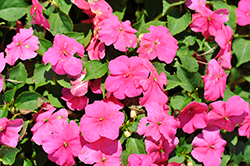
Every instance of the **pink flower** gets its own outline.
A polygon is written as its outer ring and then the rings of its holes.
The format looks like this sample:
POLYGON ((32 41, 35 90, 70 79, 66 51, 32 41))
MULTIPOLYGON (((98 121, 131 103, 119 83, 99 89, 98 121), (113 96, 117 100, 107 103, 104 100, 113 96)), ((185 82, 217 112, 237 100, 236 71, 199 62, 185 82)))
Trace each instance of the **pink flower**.
POLYGON ((149 26, 151 27, 147 29, 151 32, 150 33, 146 33, 142 35, 140 46, 137 51, 139 53, 139 57, 146 58, 144 59, 152 60, 158 57, 159 60, 164 61, 168 64, 172 62, 176 54, 176 52, 178 48, 178 43, 176 39, 170 34, 168 28, 164 27, 161 25, 157 27, 152 25, 149 26))
POLYGON ((84 49, 83 45, 78 42, 74 39, 66 36, 62 34, 63 35, 56 34, 55 39, 54 37, 53 47, 49 48, 47 52, 44 53, 43 58, 45 65, 50 62, 52 66, 54 71, 58 74, 62 75, 63 74, 68 74, 74 76, 80 74, 83 68, 82 64, 81 59, 74 57, 74 54, 77 53, 81 57, 85 56, 84 55, 84 49))
POLYGON ((4 84, 2 75, 0 75, 0 93, 2 91, 3 87, 4 84))
POLYGON ((194 101, 185 106, 185 107, 181 112, 179 115, 179 118, 180 124, 179 128, 182 128, 183 131, 189 133, 189 134, 193 133, 196 129, 205 128, 207 125, 207 118, 208 106, 204 103, 198 103, 195 101, 194 101))
POLYGON ((201 13, 196 13, 192 15, 192 23, 190 24, 191 30, 195 31, 196 32, 202 32, 202 33, 204 37, 215 36, 217 31, 222 28, 223 24, 224 23, 228 21, 229 19, 228 14, 229 16, 229 10, 227 9, 219 9, 216 11, 215 12, 206 7, 201 5, 199 11, 201 13))
POLYGON ((128 162, 129 162, 127 166, 158 166, 152 162, 152 160, 151 156, 144 154, 139 154, 141 155, 135 154, 130 154, 128 158, 128 162))
POLYGON ((206 4, 206 0, 186 0, 185 4, 186 4, 188 8, 197 11, 195 12, 200 12, 200 10, 203 6, 204 8, 206 4))
POLYGON ((114 96, 119 99, 124 99, 127 97, 134 97, 139 96, 142 92, 142 88, 140 87, 136 87, 134 83, 135 83, 136 80, 145 79, 148 77, 149 71, 145 68, 143 59, 138 57, 134 57, 128 58, 127 56, 123 55, 122 55, 113 60, 110 61, 109 66, 110 74, 107 78, 105 82, 105 87, 109 92, 113 92, 114 96))
POLYGON ((173 137, 176 133, 176 131, 179 126, 179 122, 174 119, 175 118, 169 115, 164 112, 163 107, 156 103, 151 102, 150 105, 147 106, 147 117, 143 117, 140 121, 138 126, 138 130, 137 131, 139 135, 150 136, 156 141, 158 141, 162 136, 170 142, 171 142, 173 137))
POLYGON ((89 58, 92 60, 94 60, 97 59, 95 60, 103 59, 105 55, 105 47, 104 43, 100 42, 97 38, 93 37, 92 38, 89 45, 86 50, 87 51, 88 51, 89 58))
POLYGON ((4 69, 7 61, 4 57, 4 53, 2 51, 0 54, 0 74, 4 69))
POLYGON ((80 140, 80 135, 79 128, 76 122, 72 120, 71 119, 70 124, 65 120, 64 119, 60 126, 58 126, 57 131, 57 133, 46 135, 42 140, 42 146, 45 152, 48 153, 48 158, 52 161, 59 165, 65 166, 74 165, 75 163, 74 157, 78 156, 82 148, 80 140))
POLYGON ((237 18, 237 24, 241 25, 239 26, 244 26, 250 24, 250 1, 248 0, 240 0, 238 4, 238 8, 236 9, 235 10, 237 18))
POLYGON ((121 160, 120 156, 122 152, 122 147, 119 141, 120 140, 111 140, 103 137, 98 140, 89 144, 84 145, 78 157, 82 161, 86 164, 94 164, 94 166, 120 166, 121 164, 121 160))
POLYGON ((72 110, 74 111, 76 109, 79 111, 83 110, 87 105, 89 101, 89 99, 85 96, 75 96, 71 93, 70 89, 64 88, 62 90, 62 97, 61 97, 65 102, 66 100, 67 107, 72 110))
POLYGON ((68 115, 66 109, 61 109, 58 111, 54 113, 53 112, 57 109, 55 108, 51 108, 47 111, 40 111, 36 114, 34 114, 35 125, 31 128, 32 133, 33 131, 33 135, 32 139, 35 143, 39 145, 42 144, 42 138, 49 134, 57 132, 57 128, 67 119, 68 115))
POLYGON ((50 29, 50 25, 47 19, 45 19, 45 17, 43 15, 42 9, 44 9, 42 5, 37 1, 39 0, 32 0, 32 4, 31 6, 30 13, 32 17, 33 21, 32 19, 31 24, 38 24, 43 26, 44 28, 49 29, 50 29))
POLYGON ((250 113, 249 115, 250 111, 249 106, 247 111, 246 109, 246 115, 244 120, 243 123, 242 122, 239 126, 238 132, 240 136, 246 136, 248 139, 250 136, 250 113))
POLYGON ((118 137, 119 133, 119 129, 122 124, 124 120, 124 114, 121 112, 119 112, 120 107, 121 106, 111 102, 96 101, 92 104, 88 105, 85 109, 85 113, 81 119, 80 124, 80 129, 85 140, 89 142, 93 142, 101 138, 101 137, 105 137, 114 140, 118 137))
POLYGON ((207 100, 215 101, 217 99, 221 96, 222 98, 224 97, 224 93, 226 86, 226 82, 227 76, 223 69, 221 68, 216 60, 213 59, 209 61, 206 73, 206 76, 202 76, 203 80, 205 85, 204 86, 205 93, 204 94, 204 98, 207 100))
POLYGON ((229 132, 232 132, 237 124, 241 123, 244 119, 249 108, 249 104, 245 101, 239 96, 234 96, 230 98, 225 102, 221 101, 218 101, 210 104, 211 110, 208 114, 208 123, 212 125, 218 126, 219 128, 224 129, 229 132))
POLYGON ((11 44, 7 45, 7 47, 5 50, 6 54, 7 52, 6 59, 8 64, 13 65, 14 65, 15 61, 19 58, 22 60, 26 60, 32 58, 34 58, 37 54, 35 51, 39 49, 39 42, 37 37, 36 36, 32 36, 34 31, 33 32, 32 28, 28 28, 30 29, 20 29, 20 33, 17 33, 13 38, 13 40, 11 44))
POLYGON ((115 49, 116 49, 123 52, 127 51, 129 47, 131 47, 136 48, 137 44, 137 38, 135 34, 137 31, 131 27, 131 25, 130 21, 120 22, 118 17, 114 15, 113 16, 106 19, 101 22, 100 30, 98 36, 98 37, 102 43, 103 42, 108 46, 112 44, 114 45, 115 49))
POLYGON ((202 163, 206 166, 218 165, 219 166, 221 162, 221 158, 224 150, 224 148, 227 142, 221 138, 220 131, 217 127, 213 126, 206 127, 208 128, 203 129, 202 133, 197 135, 194 139, 192 143, 193 147, 193 149, 191 152, 192 156, 200 162, 204 162, 202 163))
POLYGON ((0 143, 1 145, 5 145, 13 147, 16 147, 18 143, 19 136, 18 132, 22 129, 23 125, 23 120, 21 119, 16 119, 12 121, 4 117, 0 119, 0 143))
POLYGON ((220 52, 218 54, 215 58, 218 58, 217 62, 223 67, 221 68, 227 69, 231 69, 231 60, 232 56, 231 53, 231 49, 233 33, 232 29, 228 26, 225 26, 223 25, 221 30, 218 30, 215 37, 215 41, 218 43, 221 48, 220 52))
POLYGON ((153 162, 159 164, 162 162, 166 162, 168 160, 169 154, 173 151, 175 147, 178 143, 179 141, 177 137, 173 137, 171 141, 168 140, 163 137, 162 137, 157 141, 153 139, 151 138, 153 137, 146 137, 145 142, 146 150, 147 154, 151 157, 153 162))

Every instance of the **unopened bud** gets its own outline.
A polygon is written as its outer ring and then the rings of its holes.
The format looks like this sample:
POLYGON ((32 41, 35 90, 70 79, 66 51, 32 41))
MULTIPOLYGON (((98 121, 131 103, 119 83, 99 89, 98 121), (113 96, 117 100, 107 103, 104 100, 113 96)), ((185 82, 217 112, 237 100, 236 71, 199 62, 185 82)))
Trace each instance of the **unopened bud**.
POLYGON ((135 118, 137 117, 137 114, 135 110, 131 110, 130 113, 130 117, 134 119, 135 118))
POLYGON ((126 136, 127 138, 131 136, 132 132, 131 134, 130 132, 126 130, 127 131, 124 131, 125 138, 126 136))

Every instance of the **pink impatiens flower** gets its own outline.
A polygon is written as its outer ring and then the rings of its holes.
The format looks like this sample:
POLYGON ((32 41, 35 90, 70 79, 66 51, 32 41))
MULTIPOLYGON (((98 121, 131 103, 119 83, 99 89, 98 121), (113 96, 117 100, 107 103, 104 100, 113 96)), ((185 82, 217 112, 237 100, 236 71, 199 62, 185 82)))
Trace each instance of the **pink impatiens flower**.
POLYGON ((208 114, 208 123, 212 125, 218 126, 220 129, 224 129, 229 132, 232 132, 237 124, 241 123, 244 119, 246 115, 246 113, 249 109, 249 104, 245 101, 239 96, 234 96, 230 98, 225 102, 221 101, 214 102, 209 105, 211 108, 211 110, 208 114))
POLYGON ((112 44, 114 45, 115 49, 116 49, 123 52, 127 51, 129 47, 131 47, 136 48, 137 44, 137 38, 135 34, 137 31, 131 27, 131 25, 130 21, 120 22, 118 17, 114 15, 113 16, 106 19, 101 22, 100 29, 98 36, 98 37, 102 43, 103 42, 108 46, 112 44))
POLYGON ((141 155, 135 154, 130 154, 128 158, 128 162, 129 162, 127 166, 158 166, 152 162, 152 160, 151 156, 144 154, 139 154, 141 155))
POLYGON ((151 102, 150 105, 147 105, 147 117, 143 117, 140 121, 138 126, 138 130, 137 131, 139 135, 150 136, 156 141, 158 141, 162 136, 170 142, 171 142, 173 137, 176 133, 176 131, 179 126, 179 122, 174 119, 175 118, 169 115, 164 112, 163 107, 156 103, 151 102))
POLYGON ((46 111, 40 111, 36 114, 34 116, 35 124, 31 129, 32 133, 33 131, 33 135, 32 139, 35 143, 39 145, 42 144, 42 140, 44 136, 48 135, 48 134, 56 132, 58 127, 67 119, 68 115, 67 110, 65 109, 61 109, 58 111, 54 113, 53 112, 57 109, 53 107, 46 111))
POLYGON ((235 10, 237 18, 237 24, 241 26, 244 26, 250 24, 250 1, 248 0, 240 0, 238 4, 238 8, 236 9, 235 10))
POLYGON ((52 161, 59 165, 66 166, 71 166, 75 164, 75 162, 74 158, 80 153, 82 146, 80 140, 80 133, 79 128, 76 122, 72 120, 70 121, 70 125, 65 119, 57 129, 57 132, 52 134, 46 135, 42 140, 42 146, 45 152, 48 153, 48 158, 52 161))
POLYGON ((111 102, 97 101, 96 101, 92 104, 88 105, 85 109, 85 113, 81 119, 80 124, 80 130, 82 133, 82 135, 86 141, 91 142, 93 142, 101 138, 101 137, 105 137, 114 140, 118 137, 119 133, 119 129, 122 124, 124 120, 124 114, 118 110, 121 108, 120 105, 111 102))
POLYGON ((73 38, 68 37, 62 34, 63 35, 56 34, 55 39, 54 37, 53 47, 49 48, 47 52, 44 53, 43 57, 43 61, 46 65, 47 63, 51 63, 53 69, 56 73, 61 75, 65 74, 69 74, 70 75, 75 76, 81 73, 83 66, 81 59, 74 57, 74 54, 77 53, 81 57, 85 56, 84 55, 84 49, 83 45, 78 42, 73 38))
POLYGON ((177 40, 173 37, 172 36, 169 31, 168 28, 164 27, 161 25, 157 27, 152 25, 147 29, 151 32, 150 33, 146 33, 142 35, 140 46, 137 51, 139 53, 139 57, 146 58, 144 59, 152 60, 158 57, 159 60, 164 61, 168 64, 172 62, 176 54, 176 52, 178 48, 178 44, 177 40))
POLYGON ((109 92, 113 92, 113 94, 116 98, 120 99, 124 99, 127 97, 134 97, 139 96, 142 92, 142 88, 140 87, 136 87, 135 82, 136 80, 145 79, 149 76, 149 72, 145 67, 143 58, 136 57, 132 57, 128 58, 127 56, 123 55, 122 55, 113 60, 110 61, 109 66, 110 74, 107 78, 105 82, 105 87, 109 92))
POLYGON ((221 162, 221 158, 224 150, 224 148, 227 142, 221 138, 220 131, 217 127, 213 126, 206 127, 208 128, 203 129, 202 133, 197 135, 194 139, 192 143, 193 147, 193 149, 191 152, 192 156, 197 160, 200 162, 203 162, 204 166, 219 166, 221 162))
POLYGON ((12 121, 4 117, 0 119, 0 145, 5 145, 13 147, 16 147, 18 143, 19 136, 18 132, 22 129, 23 125, 23 120, 21 119, 16 119, 12 121))
POLYGON ((8 64, 13 65, 19 57, 21 60, 25 60, 36 57, 37 53, 33 51, 35 51, 39 49, 39 44, 38 37, 34 36, 33 37, 33 32, 32 28, 28 28, 30 29, 20 29, 20 33, 17 33, 13 38, 13 40, 11 44, 7 45, 7 47, 5 50, 6 54, 7 52, 6 59, 8 64))
POLYGON ((89 45, 86 50, 87 51, 88 51, 89 58, 92 60, 96 60, 103 59, 105 55, 105 47, 104 43, 100 42, 96 37, 92 37, 91 41, 90 41, 89 45))
POLYGON ((46 20, 44 16, 43 15, 43 11, 42 13, 43 6, 37 1, 39 0, 32 0, 32 4, 31 6, 30 13, 32 17, 33 21, 32 19, 31 24, 35 24, 42 25, 44 28, 49 29, 50 29, 50 25, 47 19, 46 20))
POLYGON ((240 136, 246 136, 248 139, 250 136, 250 111, 249 106, 247 111, 246 109, 246 115, 244 120, 243 123, 242 122, 239 126, 238 132, 240 136))
POLYGON ((2 51, 0 54, 0 74, 4 69, 7 61, 4 57, 4 53, 2 51))
POLYGON ((209 61, 206 73, 206 74, 207 75, 202 77, 204 82, 204 91, 205 89, 204 98, 207 100, 215 101, 217 99, 221 96, 222 98, 224 97, 224 93, 226 86, 226 82, 227 76, 224 70, 219 66, 218 62, 214 59, 213 59, 209 61))
POLYGON ((94 164, 94 166, 120 166, 121 164, 121 160, 120 156, 122 152, 122 148, 121 144, 119 140, 111 140, 103 137, 98 140, 94 142, 87 144, 84 145, 81 151, 78 156, 80 160, 84 162, 86 164, 94 164))
POLYGON ((205 128, 207 125, 207 118, 208 106, 204 103, 197 103, 196 101, 192 101, 194 102, 189 103, 181 112, 179 115, 180 127, 178 128, 182 128, 183 131, 189 133, 189 134, 193 133, 196 129, 201 128, 205 128))
POLYGON ((185 3, 188 8, 197 11, 195 12, 199 12, 199 11, 203 6, 204 8, 206 4, 206 0, 186 0, 186 2, 185 3))

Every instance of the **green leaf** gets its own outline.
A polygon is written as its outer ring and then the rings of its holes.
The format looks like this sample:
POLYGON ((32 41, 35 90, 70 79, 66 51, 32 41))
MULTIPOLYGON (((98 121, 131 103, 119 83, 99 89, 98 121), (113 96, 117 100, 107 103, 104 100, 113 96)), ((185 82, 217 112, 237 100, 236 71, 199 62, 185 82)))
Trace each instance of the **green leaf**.
POLYGON ((145 17, 143 14, 142 16, 138 22, 137 22, 133 25, 131 26, 138 31, 136 34, 140 34, 142 28, 145 24, 145 17))
POLYGON ((22 87, 26 83, 18 83, 21 82, 26 82, 27 78, 28 75, 24 65, 22 64, 24 63, 19 62, 18 65, 17 65, 13 67, 9 70, 9 78, 7 79, 14 80, 13 82, 9 81, 7 81, 7 87, 8 87, 12 89, 16 87, 16 89, 18 89, 22 87), (16 81, 18 82, 15 82, 16 81))
POLYGON ((235 95, 233 92, 231 92, 229 87, 227 86, 226 85, 226 89, 225 89, 223 101, 225 102, 231 97, 235 95))
POLYGON ((16 88, 9 90, 4 93, 3 98, 4 102, 9 104, 14 100, 14 96, 16 91, 16 88))
POLYGON ((130 131, 137 132, 137 128, 138 128, 139 121, 135 121, 137 122, 133 122, 128 125, 128 128, 130 131))
POLYGON ((129 137, 126 144, 126 149, 133 149, 132 152, 132 153, 141 154, 146 154, 145 146, 145 142, 144 144, 143 140, 135 138, 129 137))
POLYGON ((183 66, 190 72, 197 72, 199 68, 199 66, 197 60, 193 57, 189 55, 185 54, 183 54, 178 51, 177 54, 181 61, 183 66))
POLYGON ((40 65, 36 67, 34 71, 34 75, 35 89, 41 86, 48 84, 49 82, 53 82, 54 74, 55 74, 53 70, 52 71, 52 66, 50 64, 44 65, 45 64, 40 64, 40 65))
POLYGON ((167 75, 169 75, 169 74, 165 69, 166 64, 165 63, 157 62, 153 62, 153 64, 156 69, 159 75, 160 74, 163 72, 167 75))
POLYGON ((242 64, 247 62, 250 61, 250 41, 242 38, 240 38, 236 39, 233 43, 233 52, 234 52, 236 56, 238 61, 236 67, 238 67, 242 64))
POLYGON ((28 125, 30 122, 29 120, 25 121, 23 123, 22 131, 21 129, 19 140, 22 140, 26 133, 28 125))
POLYGON ((2 106, 4 107, 0 107, 0 119, 4 117, 7 117, 8 113, 8 111, 6 107, 7 106, 2 106))
POLYGON ((151 21, 143 25, 141 29, 139 30, 138 31, 139 34, 144 33, 149 33, 148 28, 151 26, 149 25, 153 25, 157 27, 157 26, 162 25, 165 27, 166 26, 166 22, 160 21, 156 20, 158 21, 151 21))
POLYGON ((167 89, 165 90, 169 90, 175 88, 177 86, 181 85, 185 85, 185 83, 184 83, 175 75, 167 75, 167 89))
POLYGON ((71 8, 72 4, 70 0, 55 0, 55 2, 59 5, 59 9, 66 14, 69 14, 69 12, 71 8))
POLYGON ((18 95, 17 99, 16 100, 14 105, 16 105, 14 106, 20 109, 26 109, 33 110, 37 108, 38 108, 39 104, 38 106, 38 98, 41 97, 42 97, 39 93, 35 92, 31 92, 25 91, 18 95))
POLYGON ((188 97, 189 96, 182 94, 184 95, 175 95, 172 97, 171 98, 170 103, 172 107, 176 110, 182 110, 185 106, 186 104, 187 106, 187 103, 191 102, 192 99, 188 97))
POLYGON ((183 87, 182 88, 190 92, 193 92, 195 88, 196 88, 200 87, 202 81, 201 76, 199 73, 191 73, 187 71, 184 67, 177 62, 176 61, 177 71, 177 76, 184 84, 179 86, 183 87))
POLYGON ((145 9, 147 12, 150 20, 152 20, 156 18, 157 16, 161 15, 162 8, 163 4, 162 5, 162 0, 146 0, 145 3, 145 9))
POLYGON ((121 159, 121 163, 125 166, 129 165, 128 164, 128 158, 130 154, 132 154, 133 149, 127 149, 123 151, 122 152, 121 159))
POLYGON ((227 166, 227 164, 230 159, 230 155, 225 155, 223 152, 223 154, 220 166, 227 166))
POLYGON ((58 98, 54 97, 51 93, 50 95, 49 93, 48 98, 51 105, 57 108, 62 108, 63 107, 61 103, 58 98))
POLYGON ((22 0, 0 0, 0 18, 1 18, 8 21, 15 21, 21 18, 26 14, 27 10, 27 6, 29 5, 22 0))
POLYGON ((118 17, 121 22, 123 18, 126 10, 126 8, 124 8, 123 11, 119 12, 121 11, 116 11, 112 13, 117 16, 118 16, 118 17))
POLYGON ((87 81, 91 79, 96 79, 102 77, 108 70, 108 63, 101 63, 100 61, 96 60, 92 60, 88 62, 87 61, 85 68, 86 66, 86 75, 84 79, 83 80, 83 81, 87 81))
POLYGON ((187 12, 182 15, 180 13, 178 8, 175 8, 171 9, 168 13, 167 17, 168 23, 167 28, 168 26, 169 31, 172 35, 173 36, 183 31, 188 27, 191 22, 191 15, 189 11, 185 11, 187 12))
POLYGON ((179 156, 175 156, 169 159, 168 162, 169 164, 171 161, 179 163, 183 163, 185 159, 185 156, 181 155, 179 156))
POLYGON ((72 86, 70 82, 70 79, 65 75, 56 75, 56 79, 59 84, 63 87, 70 89, 71 89, 71 85, 72 86))
POLYGON ((250 145, 249 145, 245 147, 244 154, 244 158, 247 164, 250 164, 250 145))
POLYGON ((162 16, 166 15, 166 14, 171 7, 177 6, 185 3, 185 1, 179 0, 178 2, 174 1, 174 3, 169 3, 168 1, 164 0, 163 1, 162 0, 163 4, 162 16))
POLYGON ((57 13, 51 13, 51 14, 48 20, 50 24, 50 29, 53 35, 56 35, 57 33, 61 34, 71 32, 73 29, 73 23, 69 16, 68 16, 64 13, 60 11, 57 13))
POLYGON ((39 48, 38 53, 42 55, 45 53, 43 52, 46 52, 51 46, 52 48, 52 44, 49 40, 43 39, 39 39, 40 45, 39 43, 39 48))
POLYGON ((236 13, 235 11, 236 7, 231 5, 229 5, 223 1, 211 1, 208 3, 212 3, 214 7, 215 10, 217 10, 221 8, 224 8, 229 9, 229 21, 225 23, 227 25, 231 27, 234 32, 236 28, 237 17, 236 19, 236 13))
POLYGON ((0 158, 2 159, 2 163, 5 165, 12 165, 15 161, 16 154, 20 151, 19 149, 11 147, 4 145, 3 144, 0 150, 0 158))
POLYGON ((75 40, 82 44, 83 40, 84 42, 84 36, 85 38, 84 33, 74 32, 69 32, 71 33, 66 33, 65 35, 71 38, 77 39, 75 40))

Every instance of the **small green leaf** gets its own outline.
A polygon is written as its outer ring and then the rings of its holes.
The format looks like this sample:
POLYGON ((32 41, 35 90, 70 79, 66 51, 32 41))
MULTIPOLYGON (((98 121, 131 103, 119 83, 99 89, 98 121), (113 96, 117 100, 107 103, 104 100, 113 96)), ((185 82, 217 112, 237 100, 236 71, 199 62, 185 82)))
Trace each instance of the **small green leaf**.
POLYGON ((41 86, 48 84, 50 82, 54 82, 52 81, 53 79, 55 74, 53 70, 52 71, 52 66, 50 64, 44 65, 45 64, 41 64, 37 66, 34 71, 34 75, 35 89, 41 86))
POLYGON ((133 122, 128 125, 128 128, 130 131, 137 132, 137 130, 139 122, 137 121, 135 122, 133 122))
POLYGON ((0 18, 1 18, 8 21, 15 21, 21 18, 26 14, 27 10, 27 6, 29 5, 22 0, 0 0, 0 18))
POLYGON ((177 2, 175 0, 174 3, 169 3, 168 1, 164 0, 162 0, 163 4, 162 16, 166 15, 166 14, 171 7, 177 6, 185 3, 185 1, 181 0, 177 2))
POLYGON ((168 162, 169 163, 172 161, 178 163, 183 163, 185 159, 185 156, 181 155, 179 156, 175 156, 169 159, 168 162))
POLYGON ((23 87, 27 79, 28 74, 25 68, 25 67, 22 62, 19 62, 18 65, 17 65, 13 67, 9 70, 9 78, 7 78, 11 81, 7 81, 7 87, 8 87, 12 89, 16 87, 16 89, 18 89, 22 87, 22 85, 23 87), (15 81, 12 81, 10 80, 14 80, 15 81), (22 83, 23 81, 24 83, 22 83))
POLYGON ((71 85, 72 86, 70 82, 70 79, 65 75, 56 75, 56 79, 59 84, 63 87, 70 89, 71 89, 71 85))
POLYGON ((2 106, 4 107, 0 107, 0 119, 4 117, 7 117, 8 113, 8 111, 6 107, 7 106, 2 106))
POLYGON ((16 148, 11 147, 4 145, 3 144, 0 150, 0 158, 2 159, 2 163, 5 165, 11 165, 15 162, 15 158, 17 154, 20 150, 16 148))
MULTIPOLYGON (((225 155, 223 152, 223 154, 220 166, 227 166, 227 164, 230 159, 230 155, 225 155)), ((230 166, 231 166, 231 165, 230 164, 230 166)))
POLYGON ((144 141, 136 138, 129 137, 126 144, 126 149, 133 149, 132 153, 141 154, 146 154, 145 145, 145 143, 143 142, 144 141))
POLYGON ((176 110, 182 110, 185 106, 187 103, 191 102, 192 99, 188 97, 189 96, 182 94, 184 95, 175 95, 172 97, 171 98, 170 103, 172 107, 176 110))
POLYGON ((38 53, 42 55, 45 53, 43 52, 46 52, 51 46, 52 48, 52 44, 49 40, 43 39, 39 39, 40 45, 39 43, 39 48, 38 53))
POLYGON ((247 62, 250 61, 250 41, 242 38, 237 38, 233 43, 233 52, 234 52, 236 56, 238 61, 236 67, 238 67, 242 64, 247 62))
POLYGON ((77 39, 75 40, 82 44, 82 42, 84 39, 85 38, 84 33, 74 32, 69 32, 71 33, 66 33, 65 35, 71 38, 77 39))
POLYGON ((18 95, 18 96, 15 102, 15 107, 19 108, 20 109, 26 109, 33 110, 39 107, 38 102, 38 98, 43 96, 36 92, 31 92, 25 91, 18 95))
POLYGON ((16 88, 9 90, 4 93, 3 98, 4 102, 8 104, 9 104, 14 100, 14 96, 16 91, 16 88))
POLYGON ((59 9, 66 14, 69 14, 69 12, 71 8, 72 4, 70 0, 55 0, 55 2, 59 5, 59 9))
POLYGON ((189 11, 187 11, 182 15, 181 16, 178 8, 175 8, 171 9, 168 13, 167 17, 168 23, 167 28, 168 26, 169 31, 172 35, 173 36, 183 31, 188 27, 191 22, 191 15, 189 11))
POLYGON ((167 75, 167 89, 165 90, 169 90, 174 88, 180 85, 184 85, 184 83, 175 75, 167 75))
POLYGON ((156 69, 159 75, 160 74, 163 72, 167 75, 169 75, 169 74, 165 69, 166 64, 165 63, 157 62, 153 62, 153 64, 156 69))
POLYGON ((95 79, 100 78, 108 71, 108 63, 101 63, 100 61, 96 60, 92 60, 88 62, 87 61, 85 68, 86 66, 86 75, 84 79, 83 80, 83 81, 87 81, 91 79, 95 79))
POLYGON ((53 35, 56 35, 57 33, 61 34, 71 32, 73 29, 73 23, 69 16, 68 16, 64 13, 60 11, 57 13, 51 13, 51 14, 48 20, 50 24, 50 29, 53 35))
POLYGON ((63 107, 61 103, 58 98, 54 97, 51 93, 50 95, 49 93, 48 98, 51 105, 58 108, 62 108, 63 107))
POLYGON ((247 164, 250 164, 250 145, 248 145, 245 147, 244 154, 244 158, 247 164))
POLYGON ((183 66, 190 72, 197 72, 199 68, 198 62, 197 61, 194 57, 187 55, 181 54, 177 54, 178 56, 181 60, 183 66))

